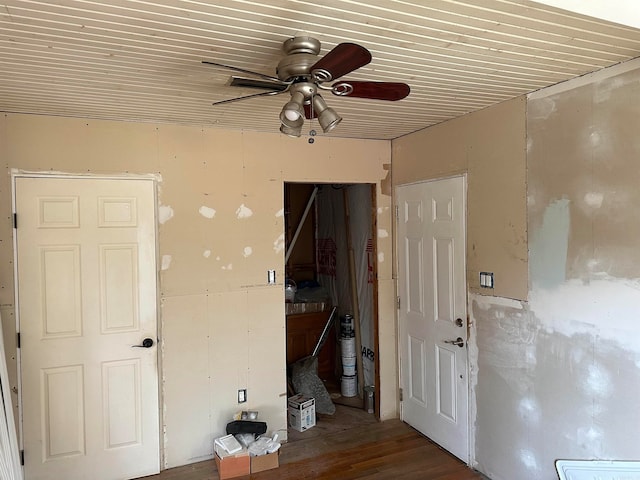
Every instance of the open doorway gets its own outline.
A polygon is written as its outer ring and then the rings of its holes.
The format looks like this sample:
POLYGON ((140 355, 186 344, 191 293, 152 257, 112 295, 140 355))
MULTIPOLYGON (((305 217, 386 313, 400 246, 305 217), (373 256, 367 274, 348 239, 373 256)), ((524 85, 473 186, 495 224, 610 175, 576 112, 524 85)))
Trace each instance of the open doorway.
POLYGON ((377 288, 376 211, 375 184, 320 184, 286 183, 284 192, 286 241, 285 266, 285 287, 287 342, 287 366, 290 395, 301 393, 316 397, 317 428, 300 433, 289 427, 289 440, 349 427, 345 424, 376 421, 379 416, 375 392, 379 385, 377 288))

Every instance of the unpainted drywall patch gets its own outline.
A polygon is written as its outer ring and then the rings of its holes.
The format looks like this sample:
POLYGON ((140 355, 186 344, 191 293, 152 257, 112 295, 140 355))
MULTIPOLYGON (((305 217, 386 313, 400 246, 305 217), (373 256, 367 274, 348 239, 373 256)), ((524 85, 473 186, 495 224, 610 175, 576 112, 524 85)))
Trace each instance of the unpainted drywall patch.
POLYGON ((244 219, 249 218, 253 215, 253 211, 249 208, 242 204, 236 211, 236 215, 238 219, 244 219))
POLYGON ((214 218, 216 214, 216 210, 212 208, 205 206, 201 206, 199 210, 199 213, 204 217, 210 219, 214 218))
POLYGON ((163 205, 158 208, 158 220, 160 224, 164 224, 174 216, 174 212, 172 208, 167 205, 163 205))
POLYGON ((577 279, 570 280, 552 289, 533 287, 529 294, 529 308, 541 322, 541 327, 551 333, 560 333, 569 337, 579 334, 584 334, 614 341, 629 350, 640 352, 640 339, 637 335, 637 312, 640 307, 640 279, 619 279, 604 273, 594 273, 588 283, 577 279))
POLYGON ((385 229, 378 229, 378 238, 388 238, 389 236, 389 234, 387 230, 385 229))
POLYGON ((534 453, 527 449, 520 449, 519 456, 521 461, 523 465, 527 470, 531 470, 538 471, 539 469, 538 462, 534 453))
POLYGON ((596 208, 600 208, 603 202, 604 196, 602 193, 596 192, 590 192, 584 195, 584 201, 589 207, 596 208))
POLYGON ((206 250, 203 252, 203 256, 206 258, 209 258, 211 255, 211 250, 206 250))
POLYGON ((570 212, 568 199, 560 199, 550 203, 545 210, 541 226, 531 234, 530 249, 530 256, 529 260, 532 284, 544 288, 553 288, 564 283, 566 276, 566 268, 570 226, 570 212))
POLYGON ((252 249, 250 246, 246 246, 243 250, 243 256, 246 258, 253 254, 252 249))
POLYGON ((527 104, 527 113, 529 118, 537 120, 546 120, 557 111, 557 107, 554 98, 550 97, 546 97, 533 101, 529 101, 527 104))
POLYGON ((280 253, 284 250, 285 244, 284 234, 283 232, 274 242, 274 250, 276 253, 280 253))
POLYGON ((172 256, 170 255, 163 255, 161 261, 161 271, 165 271, 169 269, 172 261, 172 256))

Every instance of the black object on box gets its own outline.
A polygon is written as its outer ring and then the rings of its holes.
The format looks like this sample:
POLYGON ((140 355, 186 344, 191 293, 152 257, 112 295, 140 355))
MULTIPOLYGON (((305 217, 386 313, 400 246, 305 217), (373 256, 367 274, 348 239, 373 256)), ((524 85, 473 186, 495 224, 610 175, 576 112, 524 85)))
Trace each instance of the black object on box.
POLYGON ((251 433, 257 435, 261 435, 266 433, 267 428, 267 424, 264 422, 253 421, 243 420, 237 420, 227 424, 226 429, 226 434, 234 434, 251 433))

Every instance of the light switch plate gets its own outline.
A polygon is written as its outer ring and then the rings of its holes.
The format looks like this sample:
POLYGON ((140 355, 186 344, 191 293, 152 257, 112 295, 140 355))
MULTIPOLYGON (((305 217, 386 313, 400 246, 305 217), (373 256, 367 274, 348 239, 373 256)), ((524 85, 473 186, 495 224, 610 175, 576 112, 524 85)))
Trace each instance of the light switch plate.
POLYGON ((491 272, 480 272, 480 286, 483 288, 494 288, 494 274, 491 272))
POLYGON ((238 403, 245 403, 247 400, 247 390, 245 389, 239 389, 238 392, 238 403))

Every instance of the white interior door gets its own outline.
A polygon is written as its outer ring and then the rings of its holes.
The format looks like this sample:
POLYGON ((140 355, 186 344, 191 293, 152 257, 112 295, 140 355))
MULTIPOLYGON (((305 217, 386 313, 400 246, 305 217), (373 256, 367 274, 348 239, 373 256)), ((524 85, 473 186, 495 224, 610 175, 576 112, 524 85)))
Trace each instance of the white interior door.
POLYGON ((18 303, 20 324, 23 436, 26 479, 104 480, 127 479, 159 472, 159 412, 158 407, 155 209, 154 181, 141 179, 39 178, 16 177, 18 303), (150 348, 132 348, 146 338, 154 341, 150 348))
POLYGON ((468 374, 466 313, 465 236, 465 177, 447 179, 397 187, 398 223, 397 247, 398 253, 398 289, 400 298, 399 321, 399 343, 402 393, 401 414, 403 420, 467 463, 469 457, 468 426, 468 374))

